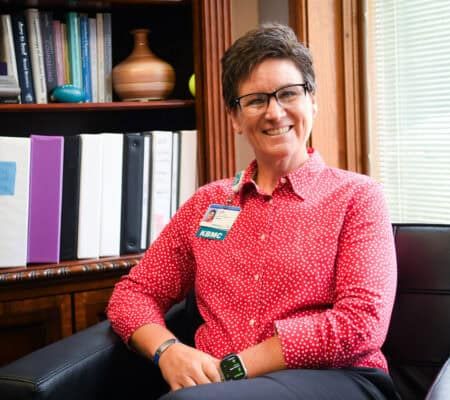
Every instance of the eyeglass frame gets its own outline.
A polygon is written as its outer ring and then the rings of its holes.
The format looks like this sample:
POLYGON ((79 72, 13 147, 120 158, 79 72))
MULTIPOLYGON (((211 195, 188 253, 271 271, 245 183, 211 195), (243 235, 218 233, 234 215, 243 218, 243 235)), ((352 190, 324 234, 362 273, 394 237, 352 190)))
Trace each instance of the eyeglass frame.
POLYGON ((281 104, 277 96, 277 93, 282 90, 294 86, 299 86, 303 87, 305 96, 311 89, 311 85, 307 81, 303 83, 295 84, 289 84, 281 87, 274 91, 270 93, 266 92, 261 92, 249 93, 238 97, 233 100, 234 106, 237 106, 242 111, 243 108, 240 102, 242 98, 253 95, 267 95, 266 108, 267 109, 270 103, 271 98, 274 97, 279 106, 285 108, 284 104, 281 104))

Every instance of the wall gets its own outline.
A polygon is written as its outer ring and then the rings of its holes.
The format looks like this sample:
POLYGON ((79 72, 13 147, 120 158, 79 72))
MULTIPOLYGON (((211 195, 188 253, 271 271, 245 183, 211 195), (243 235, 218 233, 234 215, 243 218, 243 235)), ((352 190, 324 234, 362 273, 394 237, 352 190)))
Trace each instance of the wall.
MULTIPOLYGON (((259 23, 268 22, 279 22, 288 24, 289 20, 289 0, 232 0, 232 39, 233 41, 244 34, 249 30, 257 27, 259 23)), ((244 169, 254 157, 252 149, 246 140, 242 135, 235 135, 236 157, 236 171, 244 169)))

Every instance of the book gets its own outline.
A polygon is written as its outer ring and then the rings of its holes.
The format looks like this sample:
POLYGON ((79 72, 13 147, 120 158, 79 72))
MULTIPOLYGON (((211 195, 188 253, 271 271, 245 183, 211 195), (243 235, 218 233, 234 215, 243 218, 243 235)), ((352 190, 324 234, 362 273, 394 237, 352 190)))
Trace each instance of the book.
POLYGON ((101 214, 100 239, 100 256, 120 256, 121 226, 122 194, 123 152, 123 135, 116 133, 101 133, 103 158, 102 159, 102 191, 101 214))
POLYGON ((82 76, 83 86, 85 97, 85 102, 92 102, 91 75, 90 59, 89 38, 89 20, 88 15, 83 13, 79 15, 80 25, 80 35, 81 57, 81 62, 82 76))
POLYGON ((58 20, 53 20, 52 24, 53 30, 53 37, 55 53, 56 72, 57 86, 65 85, 64 74, 64 58, 61 27, 61 22, 58 20))
POLYGON ((89 41, 90 63, 91 84, 92 98, 92 102, 98 102, 98 91, 97 62, 97 24, 95 18, 89 18, 89 41))
POLYGON ((61 228, 60 253, 60 259, 64 261, 71 260, 75 260, 77 256, 78 224, 79 203, 80 181, 81 157, 81 141, 78 135, 66 136, 64 140, 63 182, 62 199, 61 228))
POLYGON ((71 82, 71 75, 70 71, 69 54, 68 42, 67 33, 67 27, 66 23, 62 22, 61 23, 61 31, 62 49, 64 68, 64 83, 66 84, 70 84, 71 82))
POLYGON ((0 267, 12 267, 25 266, 27 261, 28 225, 29 201, 29 182, 30 160, 30 138, 0 137, 0 227, 0 267))
POLYGON ((101 136, 94 134, 81 134, 81 159, 80 182, 79 212, 78 223, 78 231, 77 258, 98 258, 100 254, 100 231, 101 215, 102 161, 102 153, 101 136))
POLYGON ((19 98, 15 97, 6 97, 0 96, 0 104, 19 104, 19 98))
POLYGON ((172 168, 172 131, 155 131, 151 131, 152 143, 152 152, 151 157, 152 161, 151 176, 152 187, 150 205, 151 203, 150 214, 150 244, 154 241, 165 226, 169 221, 171 217, 171 196, 172 188, 171 184, 172 168))
POLYGON ((71 11, 66 14, 67 37, 68 47, 68 55, 70 75, 70 80, 71 84, 80 89, 84 90, 82 77, 81 56, 80 31, 79 20, 79 13, 71 11))
POLYGON ((46 81, 47 95, 49 95, 52 91, 58 84, 57 81, 56 60, 54 43, 53 30, 53 13, 50 11, 40 11, 39 13, 43 52, 45 72, 46 81))
POLYGON ((0 75, 0 96, 3 97, 8 97, 17 98, 20 93, 20 89, 17 81, 15 77, 11 75, 0 75))
POLYGON ((16 82, 19 88, 19 83, 16 54, 15 56, 14 41, 12 27, 11 15, 6 14, 4 15, 0 15, 0 60, 6 62, 7 68, 6 75, 12 76, 16 82))
POLYGON ((144 137, 137 133, 125 133, 124 138, 123 173, 123 179, 121 227, 121 254, 135 253, 141 251, 142 201, 143 179, 144 137))
POLYGON ((36 103, 41 104, 47 104, 47 92, 45 72, 43 48, 40 25, 39 10, 32 8, 25 10, 25 16, 27 24, 29 45, 31 60, 33 81, 35 94, 36 103))
POLYGON ((104 80, 105 102, 112 102, 112 28, 111 13, 103 13, 103 23, 104 45, 104 80))
POLYGON ((42 263, 46 262, 57 263, 60 259, 60 239, 62 192, 63 162, 63 154, 64 138, 60 136, 51 136, 31 135, 30 175, 30 187, 29 214, 28 263, 42 263))
POLYGON ((179 183, 178 206, 180 206, 194 194, 197 188, 197 130, 180 130, 180 172, 179 183))
POLYGON ((103 13, 96 13, 96 18, 97 50, 97 88, 98 102, 105 102, 105 79, 104 72, 105 68, 104 53, 104 34, 103 13))
POLYGON ((11 14, 11 18, 17 66, 19 80, 19 84, 21 91, 20 98, 22 103, 35 103, 34 85, 33 82, 31 61, 28 40, 28 32, 25 19, 25 14, 19 11, 11 14))

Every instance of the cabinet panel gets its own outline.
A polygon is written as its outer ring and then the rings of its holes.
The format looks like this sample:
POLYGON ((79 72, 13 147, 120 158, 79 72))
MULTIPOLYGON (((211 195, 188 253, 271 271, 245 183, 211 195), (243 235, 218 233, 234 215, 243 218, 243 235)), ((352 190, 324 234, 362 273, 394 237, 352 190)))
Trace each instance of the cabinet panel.
POLYGON ((70 295, 60 295, 58 296, 53 296, 5 302, 0 303, 0 341, 1 345, 0 358, 0 365, 5 364, 37 349, 72 334, 71 303, 70 295))
POLYGON ((89 291, 77 293, 74 294, 74 316, 75 330, 78 331, 86 328, 105 319, 106 319, 105 310, 113 289, 114 288, 108 288, 106 289, 89 291))

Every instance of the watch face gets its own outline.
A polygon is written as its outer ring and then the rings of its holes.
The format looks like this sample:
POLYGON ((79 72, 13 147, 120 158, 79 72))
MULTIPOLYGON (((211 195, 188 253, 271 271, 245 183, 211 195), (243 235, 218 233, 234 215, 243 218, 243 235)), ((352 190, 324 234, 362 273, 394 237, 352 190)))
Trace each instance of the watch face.
POLYGON ((244 369, 239 357, 236 355, 229 355, 222 360, 220 364, 222 372, 224 376, 225 380, 237 380, 242 379, 246 377, 246 372, 244 369))

